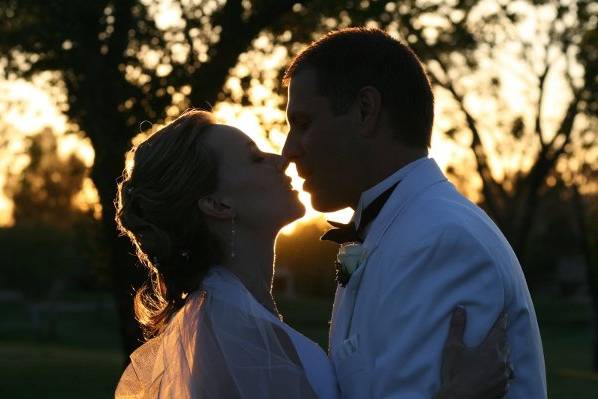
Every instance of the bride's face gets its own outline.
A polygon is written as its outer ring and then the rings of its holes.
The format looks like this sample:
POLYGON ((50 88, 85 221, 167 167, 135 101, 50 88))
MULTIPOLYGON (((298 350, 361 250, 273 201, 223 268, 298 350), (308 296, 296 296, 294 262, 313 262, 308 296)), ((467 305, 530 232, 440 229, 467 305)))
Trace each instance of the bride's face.
POLYGON ((236 214, 237 223, 251 228, 262 229, 278 229, 304 215, 305 209, 298 197, 298 193, 291 188, 291 179, 283 173, 287 166, 286 161, 279 155, 261 152, 253 141, 246 135, 238 129, 224 125, 213 125, 206 138, 206 144, 215 151, 218 161, 218 183, 217 194, 230 203, 236 214))

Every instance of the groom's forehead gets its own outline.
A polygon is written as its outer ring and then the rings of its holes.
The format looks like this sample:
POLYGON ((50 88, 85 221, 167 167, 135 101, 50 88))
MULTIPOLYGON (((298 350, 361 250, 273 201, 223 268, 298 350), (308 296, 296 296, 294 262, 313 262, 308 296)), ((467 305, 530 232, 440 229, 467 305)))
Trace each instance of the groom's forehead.
POLYGON ((287 118, 319 108, 328 104, 328 99, 320 93, 318 86, 317 76, 315 71, 311 69, 298 72, 290 81, 288 87, 287 118))
POLYGON ((293 97, 298 98, 311 96, 318 95, 319 92, 318 87, 318 77, 317 73, 314 69, 310 68, 308 69, 300 70, 290 80, 288 88, 289 98, 293 97))

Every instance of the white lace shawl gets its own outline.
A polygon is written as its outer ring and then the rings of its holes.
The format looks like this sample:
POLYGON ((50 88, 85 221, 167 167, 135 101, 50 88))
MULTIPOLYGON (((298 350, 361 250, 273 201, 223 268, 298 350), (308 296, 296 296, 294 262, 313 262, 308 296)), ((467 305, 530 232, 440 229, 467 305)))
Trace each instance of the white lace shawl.
POLYGON ((264 315, 265 310, 247 291, 238 287, 241 282, 229 281, 231 276, 213 274, 204 282, 202 290, 192 293, 187 300, 185 306, 174 316, 163 333, 145 343, 130 356, 131 362, 121 377, 115 393, 115 398, 172 398, 183 399, 226 398, 285 398, 292 399, 316 397, 287 334, 264 315))

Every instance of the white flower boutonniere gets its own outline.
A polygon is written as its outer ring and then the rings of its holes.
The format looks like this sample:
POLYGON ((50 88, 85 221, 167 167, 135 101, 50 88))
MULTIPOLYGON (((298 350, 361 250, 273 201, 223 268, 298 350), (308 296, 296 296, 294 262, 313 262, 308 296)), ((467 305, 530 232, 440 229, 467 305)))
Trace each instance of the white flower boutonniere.
POLYGON ((350 243, 341 244, 337 255, 336 268, 336 279, 339 284, 344 287, 347 283, 352 275, 362 263, 364 263, 367 258, 368 253, 361 243, 357 242, 348 242, 350 243))

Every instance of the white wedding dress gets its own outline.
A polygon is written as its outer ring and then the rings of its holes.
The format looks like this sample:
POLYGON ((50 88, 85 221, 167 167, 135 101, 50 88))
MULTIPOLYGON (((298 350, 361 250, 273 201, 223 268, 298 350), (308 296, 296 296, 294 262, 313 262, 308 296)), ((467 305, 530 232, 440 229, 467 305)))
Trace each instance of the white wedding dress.
POLYGON ((163 333, 145 343, 131 355, 131 362, 121 377, 115 394, 115 398, 175 398, 180 399, 229 398, 257 399, 276 398, 339 398, 338 388, 333 368, 326 354, 318 345, 284 323, 258 302, 254 298, 235 275, 221 267, 215 267, 208 273, 200 289, 191 294, 183 307, 172 319, 163 333))

